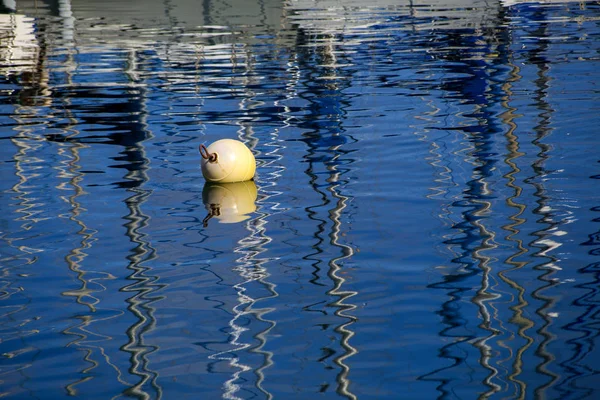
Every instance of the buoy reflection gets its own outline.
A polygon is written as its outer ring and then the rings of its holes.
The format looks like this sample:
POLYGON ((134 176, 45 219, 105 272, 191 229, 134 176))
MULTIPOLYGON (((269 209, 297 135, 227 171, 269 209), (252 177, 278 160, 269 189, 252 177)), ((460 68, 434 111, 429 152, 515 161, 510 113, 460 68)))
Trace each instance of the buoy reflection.
POLYGON ((245 182, 227 183, 217 183, 207 182, 204 186, 202 196, 203 202, 208 212, 203 221, 204 228, 208 226, 208 221, 213 218, 217 219, 220 223, 235 223, 243 221, 250 218, 250 214, 256 210, 257 188, 254 181, 243 181, 245 182))

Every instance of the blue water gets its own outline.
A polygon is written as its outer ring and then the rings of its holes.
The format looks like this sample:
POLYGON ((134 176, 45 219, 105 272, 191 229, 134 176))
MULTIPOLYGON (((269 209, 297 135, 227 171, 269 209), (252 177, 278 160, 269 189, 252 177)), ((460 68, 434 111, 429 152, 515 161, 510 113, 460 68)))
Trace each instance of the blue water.
POLYGON ((467 0, 380 1, 232 0, 227 3, 184 1, 32 1, 3 2, 0 31, 0 397, 12 399, 218 398, 231 399, 590 399, 600 397, 600 150, 600 7, 596 1, 548 4, 467 0), (204 184, 197 146, 223 138, 241 139, 253 150, 258 164, 256 180, 235 186, 204 184))

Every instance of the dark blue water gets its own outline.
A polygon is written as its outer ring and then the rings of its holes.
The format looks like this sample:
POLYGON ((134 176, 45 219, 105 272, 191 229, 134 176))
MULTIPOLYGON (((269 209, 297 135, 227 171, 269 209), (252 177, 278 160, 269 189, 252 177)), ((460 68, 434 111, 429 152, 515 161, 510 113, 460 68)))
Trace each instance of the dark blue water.
POLYGON ((591 399, 600 396, 600 7, 597 2, 543 4, 470 0, 424 1, 174 1, 32 1, 3 2, 0 27, 0 397, 14 399, 113 398, 299 399, 322 398, 373 399, 591 399), (258 163, 256 180, 242 184, 207 186, 200 172, 198 146, 223 138, 237 138, 252 148, 258 163), (220 199, 220 216, 210 210, 213 199, 220 199))

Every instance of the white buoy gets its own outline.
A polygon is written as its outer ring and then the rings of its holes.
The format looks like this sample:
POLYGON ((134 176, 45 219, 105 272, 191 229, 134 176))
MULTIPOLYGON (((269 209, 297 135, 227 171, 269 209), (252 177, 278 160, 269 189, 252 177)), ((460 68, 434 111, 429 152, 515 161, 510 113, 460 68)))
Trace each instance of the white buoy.
POLYGON ((245 182, 227 183, 219 183, 207 182, 203 189, 202 198, 208 214, 203 221, 205 228, 208 224, 208 222, 212 217, 218 220, 222 223, 234 223, 243 221, 251 217, 247 214, 253 213, 256 209, 257 188, 254 181, 243 181, 245 182))
POLYGON ((219 182, 226 183, 247 181, 254 178, 256 167, 255 157, 247 146, 239 141, 231 139, 222 139, 213 143, 208 146, 200 145, 199 150, 202 157, 201 164, 202 173, 206 180, 210 182, 219 182))

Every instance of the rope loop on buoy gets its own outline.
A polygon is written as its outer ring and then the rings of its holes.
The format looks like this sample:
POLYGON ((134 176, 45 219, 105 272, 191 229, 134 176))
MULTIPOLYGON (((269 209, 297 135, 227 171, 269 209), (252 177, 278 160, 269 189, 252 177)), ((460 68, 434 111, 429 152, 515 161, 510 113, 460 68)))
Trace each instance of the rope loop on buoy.
POLYGON ((206 160, 207 160, 212 163, 216 162, 218 157, 217 153, 209 153, 205 145, 203 144, 202 143, 199 147, 199 151, 201 156, 206 160))

